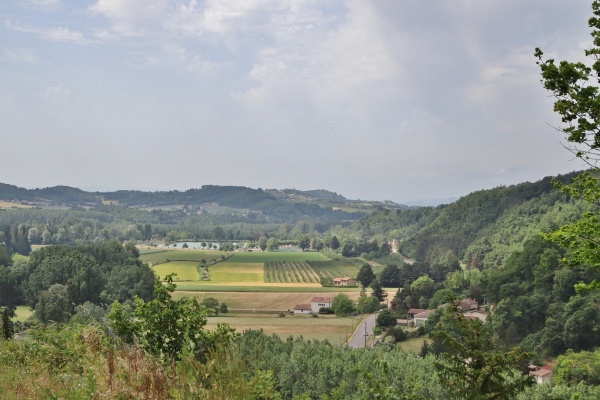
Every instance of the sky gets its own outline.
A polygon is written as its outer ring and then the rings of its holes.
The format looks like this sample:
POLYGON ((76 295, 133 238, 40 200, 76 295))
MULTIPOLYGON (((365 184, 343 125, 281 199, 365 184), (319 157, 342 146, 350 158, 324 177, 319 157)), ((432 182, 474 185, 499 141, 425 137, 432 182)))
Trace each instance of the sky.
POLYGON ((553 100, 542 86, 533 50, 539 46, 550 59, 586 60, 582 52, 592 44, 587 21, 591 15, 591 0, 345 0, 1 0, 0 9, 0 182, 33 189, 66 184, 89 191, 137 190, 186 190, 208 184, 266 188, 327 189, 352 199, 389 200, 405 204, 460 197, 475 191, 540 179, 585 168, 565 149, 558 116, 552 112, 553 100))

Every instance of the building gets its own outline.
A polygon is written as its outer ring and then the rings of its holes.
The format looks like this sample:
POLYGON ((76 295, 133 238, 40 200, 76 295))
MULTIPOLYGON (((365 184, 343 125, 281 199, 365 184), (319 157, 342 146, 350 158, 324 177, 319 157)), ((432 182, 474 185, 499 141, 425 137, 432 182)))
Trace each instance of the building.
POLYGON ((344 277, 342 278, 335 278, 331 280, 331 284, 335 286, 357 286, 357 280, 353 278, 349 277, 344 277))
POLYGON ((311 304, 299 304, 294 307, 294 314, 311 314, 312 311, 311 304))
POLYGON ((316 296, 314 297, 313 297, 310 304, 311 310, 311 312, 317 314, 321 308, 325 307, 327 308, 331 308, 332 298, 330 297, 320 297, 316 296))

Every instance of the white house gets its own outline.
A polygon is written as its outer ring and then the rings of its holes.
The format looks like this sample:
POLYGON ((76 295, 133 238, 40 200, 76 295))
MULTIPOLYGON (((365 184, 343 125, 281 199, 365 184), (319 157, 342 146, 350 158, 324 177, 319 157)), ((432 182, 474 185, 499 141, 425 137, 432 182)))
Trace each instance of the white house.
POLYGON ((312 311, 311 304, 299 304, 294 307, 294 314, 310 314, 312 311))
POLYGON ((313 313, 319 313, 319 310, 323 307, 331 308, 332 298, 330 297, 320 297, 316 296, 312 298, 310 306, 313 313))
POLYGON ((533 366, 533 370, 528 373, 533 376, 537 384, 543 384, 552 385, 552 365, 545 365, 541 367, 533 366))

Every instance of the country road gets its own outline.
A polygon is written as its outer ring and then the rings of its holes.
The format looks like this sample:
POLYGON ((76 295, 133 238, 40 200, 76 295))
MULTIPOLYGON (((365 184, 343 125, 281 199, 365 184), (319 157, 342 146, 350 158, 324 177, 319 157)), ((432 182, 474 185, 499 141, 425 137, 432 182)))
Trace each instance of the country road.
POLYGON ((368 335, 371 335, 375 326, 375 322, 376 320, 377 314, 371 314, 363 320, 363 321, 357 328, 348 344, 349 347, 354 348, 359 348, 364 347, 365 343, 365 324, 366 326, 366 331, 368 335))

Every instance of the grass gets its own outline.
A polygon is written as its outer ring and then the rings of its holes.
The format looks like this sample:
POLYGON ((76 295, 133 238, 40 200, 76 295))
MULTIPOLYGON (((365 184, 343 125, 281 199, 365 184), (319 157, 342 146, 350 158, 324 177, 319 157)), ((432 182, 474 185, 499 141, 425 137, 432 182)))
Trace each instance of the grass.
POLYGON ((169 261, 193 261, 198 263, 203 259, 209 261, 213 259, 220 260, 221 256, 227 254, 220 251, 194 250, 181 249, 177 250, 158 250, 141 254, 140 255, 141 262, 146 262, 151 264, 162 263, 169 261))
POLYGON ((411 352, 419 354, 421 350, 422 344, 424 340, 430 342, 430 340, 424 338, 415 337, 417 338, 410 338, 404 341, 400 342, 399 343, 400 346, 404 351, 411 352))
POLYGON ((200 280, 200 276, 197 268, 198 264, 197 262, 183 261, 174 261, 166 263, 159 264, 152 267, 152 268, 156 275, 162 279, 167 275, 173 273, 177 274, 173 281, 193 281, 195 282, 200 280))
POLYGON ((20 321, 23 322, 33 315, 33 311, 31 310, 29 306, 17 306, 16 309, 16 321, 20 321))
POLYGON ((249 283, 253 284, 260 283, 264 283, 264 269, 262 263, 244 263, 234 262, 227 260, 209 267, 210 282, 227 283, 237 283, 244 284, 249 283))

